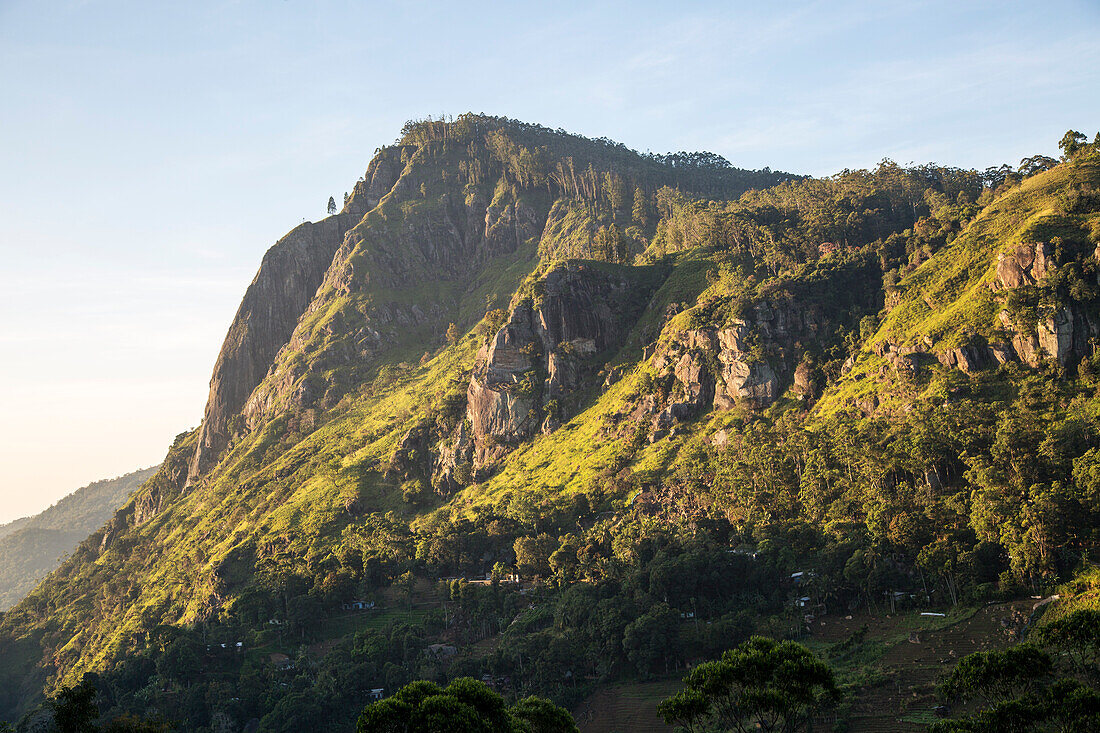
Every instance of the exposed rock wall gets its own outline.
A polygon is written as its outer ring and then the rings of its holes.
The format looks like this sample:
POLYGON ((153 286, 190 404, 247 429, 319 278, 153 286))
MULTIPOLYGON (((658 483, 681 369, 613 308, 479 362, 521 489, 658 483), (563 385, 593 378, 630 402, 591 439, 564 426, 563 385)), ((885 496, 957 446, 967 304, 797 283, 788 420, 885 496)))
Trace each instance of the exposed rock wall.
MULTIPOLYGON (((1085 302, 1063 301, 1052 305, 1048 303, 1038 306, 1038 318, 1029 323, 1003 309, 997 314, 998 331, 986 337, 975 334, 964 344, 947 348, 937 348, 930 337, 912 345, 900 345, 887 340, 874 344, 873 351, 891 363, 899 374, 916 372, 922 353, 946 366, 956 368, 968 373, 1016 360, 1034 368, 1045 358, 1052 358, 1064 367, 1092 354, 1091 340, 1100 335, 1100 315, 1085 302)), ((1012 246, 999 254, 990 288, 995 292, 1003 294, 1024 287, 1048 288, 1050 276, 1060 268, 1053 243, 1038 242, 1012 246)))
POLYGON ((255 387, 263 380, 275 356, 288 341, 300 317, 312 299, 347 231, 358 219, 366 202, 356 205, 350 202, 347 210, 317 223, 304 223, 291 231, 266 253, 257 274, 248 288, 230 327, 214 367, 208 399, 196 449, 188 474, 188 481, 194 480, 213 465, 231 437, 229 422, 241 409, 255 387))
POLYGON ((441 172, 431 164, 407 165, 381 205, 345 236, 307 312, 329 309, 335 298, 347 299, 337 314, 317 326, 295 328, 284 349, 307 357, 294 363, 277 362, 248 399, 243 411, 247 426, 254 428, 280 409, 310 407, 328 395, 333 385, 326 383, 323 372, 340 366, 366 370, 383 362, 398 348, 409 345, 412 333, 423 334, 416 346, 428 350, 456 318, 457 302, 445 294, 472 288, 487 259, 512 253, 540 233, 545 214, 506 192, 490 207, 482 189, 462 200, 448 194, 427 201, 423 193, 441 172), (407 215, 400 213, 404 204, 426 204, 407 215))
POLYGON ((794 384, 801 395, 813 397, 815 386, 812 370, 801 363, 803 352, 802 345, 817 337, 821 319, 814 310, 801 308, 790 301, 774 305, 762 302, 743 318, 724 328, 708 327, 688 330, 675 334, 653 354, 652 363, 659 375, 674 377, 676 387, 663 407, 656 406, 653 427, 663 431, 678 421, 710 409, 730 409, 739 403, 758 410, 771 405, 788 385, 794 384))
MULTIPOLYGON (((1038 319, 1032 324, 1022 322, 1003 309, 998 315, 998 323, 1005 337, 999 340, 976 339, 964 346, 935 352, 935 357, 941 364, 959 368, 967 372, 1011 361, 1019 361, 1036 368, 1043 358, 1053 358, 1063 366, 1068 366, 1092 353, 1090 341, 1100 333, 1100 318, 1078 303, 1064 302, 1052 307, 1041 306, 1038 319)), ((1027 286, 1045 286, 1050 276, 1058 270, 1055 246, 1050 243, 1040 242, 1017 245, 999 253, 992 286, 993 291, 1008 291, 1027 286)))
POLYGON ((1000 288, 1011 289, 1029 284, 1033 285, 1044 279, 1054 268, 1053 256, 1054 248, 1050 243, 1034 243, 1019 245, 999 254, 995 282, 1000 288))
MULTIPOLYGON (((490 464, 509 450, 506 446, 534 435, 540 429, 547 431, 555 429, 577 398, 598 364, 594 357, 618 345, 632 326, 648 294, 640 298, 630 280, 620 274, 575 262, 555 267, 536 285, 536 296, 515 303, 507 321, 480 350, 467 392, 467 415, 476 451, 474 463, 478 468, 490 464)), ((459 450, 458 439, 449 450, 459 450)))

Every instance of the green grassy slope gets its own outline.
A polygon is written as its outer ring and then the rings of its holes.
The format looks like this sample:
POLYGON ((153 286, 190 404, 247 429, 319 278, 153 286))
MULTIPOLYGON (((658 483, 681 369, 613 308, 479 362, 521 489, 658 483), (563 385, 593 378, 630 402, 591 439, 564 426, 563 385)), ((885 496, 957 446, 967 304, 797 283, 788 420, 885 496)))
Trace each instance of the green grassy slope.
MULTIPOLYGON (((993 190, 947 168, 925 199, 970 200, 965 206, 915 204, 908 188, 928 172, 881 169, 792 184, 712 206, 651 188, 676 178, 661 162, 537 129, 477 118, 455 127, 412 127, 391 154, 404 165, 396 184, 349 234, 309 308, 238 422, 236 434, 215 468, 185 488, 177 478, 197 438, 180 435, 161 469, 106 528, 82 544, 54 575, 0 621, 0 641, 23 661, 0 667, 8 710, 28 708, 35 683, 58 685, 94 669, 135 683, 123 706, 167 709, 209 727, 216 697, 253 701, 232 715, 264 717, 264 730, 277 730, 279 705, 306 707, 289 689, 343 720, 357 700, 347 684, 391 686, 413 675, 487 674, 511 678, 515 694, 537 691, 573 701, 606 683, 708 656, 753 629, 787 634, 801 625, 791 606, 792 572, 817 567, 812 593, 833 608, 875 608, 896 588, 942 607, 955 602, 962 586, 974 601, 1041 587, 1091 551, 1089 493, 1084 488, 1095 451, 1095 372, 1088 353, 1057 369, 1009 365, 964 375, 923 354, 919 370, 900 376, 876 350, 932 341, 934 350, 995 337, 1000 295, 988 287, 999 251, 1040 238, 1062 237, 1061 271, 1089 275, 1100 207, 1081 201, 1100 181, 1096 164, 1067 165, 993 190), (585 261, 584 268, 621 278, 637 301, 608 351, 594 356, 562 425, 503 447, 497 462, 451 491, 430 486, 431 468, 466 425, 466 391, 481 351, 513 309, 538 299, 543 278, 566 257, 602 255, 611 262, 585 261), (626 218, 611 192, 638 184, 662 207, 660 222, 639 222, 628 250, 605 248, 611 224, 626 218), (714 409, 713 392, 742 372, 775 373, 774 394, 761 404, 738 397, 728 409, 714 409), (493 568, 524 573, 530 587, 437 585, 442 578, 481 576, 493 568), (200 649, 210 635, 247 639, 251 650, 234 666, 200 649), (302 646, 300 675, 279 678, 260 651, 291 651, 302 646), (341 604, 366 596, 381 603, 377 623, 359 622, 341 604), (463 651, 448 666, 425 656, 428 643, 456 644, 463 651), (947 238, 920 239, 933 225, 958 226, 947 238)), ((1057 279, 1046 296, 1095 316, 1096 294, 1057 279)), ((689 170, 708 186, 726 173, 689 170)))
MULTIPOLYGON (((1068 250, 1080 249, 1076 257, 1087 265, 1093 253, 1089 245, 1090 232, 1100 229, 1100 214, 1090 209, 1067 211, 1066 200, 1076 191, 1100 188, 1100 164, 1087 162, 1073 166, 1062 166, 1031 177, 987 205, 953 241, 921 265, 897 285, 897 303, 884 315, 876 333, 864 342, 849 373, 835 385, 817 406, 822 415, 853 408, 876 394, 887 398, 885 407, 899 408, 898 398, 903 402, 920 393, 912 389, 893 389, 898 375, 880 354, 883 346, 919 348, 923 352, 942 352, 976 342, 1004 342, 1010 339, 998 315, 1009 307, 1009 294, 993 287, 999 256, 1018 245, 1064 239, 1068 250)), ((1046 285, 1044 295, 1048 307, 1074 300, 1064 286, 1046 285)))
MULTIPOLYGON (((448 397, 441 385, 461 382, 472 363, 477 338, 472 333, 439 352, 447 322, 458 323, 462 332, 473 330, 488 306, 501 307, 537 266, 574 253, 589 253, 596 226, 583 225, 584 217, 614 219, 601 193, 588 200, 561 198, 571 223, 542 228, 556 197, 568 193, 549 184, 546 160, 537 186, 517 186, 519 160, 486 145, 476 135, 468 140, 433 134, 429 127, 407 132, 397 151, 404 167, 395 185, 349 234, 321 288, 265 380, 252 396, 251 430, 234 439, 219 466, 177 497, 167 470, 122 512, 124 532, 110 536, 102 553, 94 536, 64 567, 57 580, 8 617, 8 624, 26 623, 30 607, 43 603, 58 642, 49 654, 65 680, 149 643, 150 624, 188 625, 233 608, 235 596, 254 582, 254 565, 287 563, 322 564, 333 555, 347 526, 357 524, 349 506, 359 515, 413 517, 415 512, 381 476, 400 436, 448 397), (502 245, 488 231, 478 232, 484 205, 530 219, 530 229, 505 232, 502 245), (308 403, 295 400, 305 384, 325 398, 308 403), (369 329, 379 332, 381 345, 361 339, 369 329), (420 315, 402 321, 415 308, 420 315)), ((493 118, 476 118, 481 129, 499 129, 550 158, 568 153, 567 165, 636 177, 632 185, 652 187, 664 183, 716 187, 735 195, 755 181, 754 174, 730 168, 698 171, 644 158, 618 147, 493 118)), ((182 436, 172 455, 186 453, 194 437, 182 436)), ((660 275, 655 268, 640 268, 638 278, 651 281, 660 275)), ((768 172, 760 180, 785 178, 768 172)))

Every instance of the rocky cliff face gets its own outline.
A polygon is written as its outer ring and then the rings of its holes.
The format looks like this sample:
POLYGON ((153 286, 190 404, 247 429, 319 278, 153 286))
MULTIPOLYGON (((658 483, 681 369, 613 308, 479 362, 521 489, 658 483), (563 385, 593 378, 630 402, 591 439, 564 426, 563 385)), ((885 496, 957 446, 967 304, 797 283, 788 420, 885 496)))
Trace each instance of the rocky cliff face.
MULTIPOLYGON (((887 361, 899 375, 916 375, 923 359, 970 373, 1016 360, 1035 369, 1045 357, 1055 360, 1062 366, 1071 366, 1092 354, 1091 340, 1100 335, 1100 321, 1093 307, 1058 292, 1051 285, 1051 279, 1065 263, 1058 263, 1056 247, 1048 241, 1011 246, 998 254, 992 279, 988 284, 1001 306, 996 315, 995 329, 988 337, 971 332, 962 345, 940 348, 930 336, 911 344, 899 344, 887 339, 873 344, 872 351, 887 361), (1013 313, 1009 306, 1013 292, 1029 288, 1033 311, 1013 313)), ((854 356, 846 366, 845 372, 855 361, 854 356)))
POLYGON ((542 431, 553 431, 574 407, 587 381, 593 376, 600 363, 597 357, 618 345, 633 324, 648 295, 621 272, 574 263, 557 266, 535 285, 535 296, 522 298, 512 308, 507 321, 480 350, 467 393, 467 415, 471 435, 459 434, 448 448, 452 454, 472 450, 475 469, 488 466, 507 452, 508 446, 542 431))
POLYGON ((655 431, 667 430, 679 421, 711 409, 730 409, 738 403, 757 410, 771 405, 787 387, 793 385, 797 394, 812 398, 816 389, 811 368, 803 361, 802 344, 811 343, 821 328, 821 318, 815 309, 801 307, 792 302, 773 304, 760 302, 744 317, 723 328, 708 327, 686 330, 675 334, 656 350, 651 362, 660 378, 673 378, 674 386, 664 404, 653 403, 649 409, 655 431))
MULTIPOLYGON (((1005 309, 998 314, 1000 324, 1011 339, 1010 344, 989 344, 998 361, 1002 361, 999 351, 1035 367, 1045 355, 1056 360, 1064 367, 1091 353, 1089 341, 1100 333, 1100 321, 1086 310, 1071 302, 1062 302, 1052 306, 1041 307, 1034 328, 1014 317, 1005 309)), ((1056 257, 1056 248, 1051 242, 1019 245, 999 254, 993 286, 995 290, 1011 291, 1026 286, 1043 286, 1059 267, 1056 257)))
POLYGON ((1042 280, 1056 268, 1053 261, 1054 247, 1048 243, 1034 243, 1015 246, 999 254, 996 270, 996 285, 1005 289, 1014 289, 1026 284, 1034 285, 1042 280))
MULTIPOLYGON (((210 471, 234 436, 258 427, 283 411, 334 407, 349 389, 371 379, 383 365, 416 360, 433 348, 452 321, 463 331, 481 318, 486 297, 506 296, 539 261, 602 256, 592 245, 598 229, 619 219, 620 229, 631 222, 602 198, 594 168, 591 181, 578 183, 572 156, 556 178, 541 168, 551 148, 525 149, 499 136, 490 140, 478 121, 467 139, 411 136, 378 152, 341 213, 317 223, 296 227, 268 252, 229 329, 212 375, 207 405, 187 474, 188 485, 210 471)), ((588 359, 611 344, 609 334, 624 326, 615 310, 629 299, 608 284, 565 270, 547 277, 533 305, 513 308, 507 325, 482 357, 483 372, 470 381, 469 432, 449 437, 439 475, 451 475, 472 449, 480 466, 490 464, 499 446, 554 429, 590 371, 588 359)), ((655 179, 678 183, 679 173, 669 168, 655 179)), ((757 376, 729 374, 729 381, 750 384, 757 376)), ((743 177, 730 168, 731 182, 744 187, 743 177)), ((549 134, 543 142, 559 144, 557 134, 549 134)), ((637 159, 631 165, 654 165, 637 159)))
POLYGON ((265 376, 273 358, 287 342, 294 328, 320 283, 344 235, 352 215, 339 214, 318 223, 305 223, 293 230, 268 251, 256 276, 247 290, 217 359, 210 384, 210 392, 189 477, 192 481, 214 464, 231 436, 229 421, 241 408, 252 391, 265 376))
MULTIPOLYGON (((440 342, 451 321, 465 329, 473 324, 462 312, 483 312, 464 302, 492 259, 513 257, 521 247, 538 239, 546 214, 508 190, 490 198, 488 187, 476 187, 463 199, 458 198, 439 163, 414 154, 388 193, 344 238, 304 315, 267 375, 243 407, 246 424, 253 428, 281 409, 331 405, 342 394, 341 390, 387 361, 393 361, 406 350, 419 349, 413 359, 440 342), (342 382, 334 375, 345 371, 342 382)), ((369 203, 377 186, 372 178, 366 197, 369 203)))
POLYGON ((320 286, 348 232, 392 189, 400 173, 400 147, 382 150, 371 162, 364 177, 357 183, 343 211, 316 223, 305 223, 293 229, 267 252, 253 281, 248 287, 224 341, 213 370, 208 398, 194 454, 188 469, 187 482, 193 481, 214 465, 231 437, 231 420, 244 406, 249 396, 267 374, 274 358, 288 342, 298 322, 320 286))

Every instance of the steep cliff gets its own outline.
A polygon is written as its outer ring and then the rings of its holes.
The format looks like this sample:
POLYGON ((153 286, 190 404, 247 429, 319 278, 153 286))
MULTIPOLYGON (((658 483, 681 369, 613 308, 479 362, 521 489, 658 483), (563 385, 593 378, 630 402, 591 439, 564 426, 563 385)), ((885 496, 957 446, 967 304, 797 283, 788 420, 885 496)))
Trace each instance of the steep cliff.
POLYGON ((287 343, 320 284, 347 232, 392 184, 394 162, 381 154, 371 164, 364 179, 358 183, 344 210, 317 223, 304 223, 292 230, 268 250, 254 279, 247 289, 227 334, 214 366, 208 399, 188 475, 189 481, 199 477, 216 463, 234 431, 231 422, 244 405, 252 391, 264 379, 275 356, 287 343))
MULTIPOLYGON (((651 268, 635 272, 628 269, 570 263, 553 268, 531 285, 532 295, 523 294, 511 309, 506 322, 479 350, 467 394, 467 419, 471 425, 475 470, 483 469, 507 453, 508 447, 533 436, 538 429, 549 433, 570 417, 597 370, 633 328, 655 285, 651 268)), ((468 439, 464 432, 455 435, 454 452, 468 439)))
POLYGON ((414 123, 375 157, 343 213, 295 230, 271 250, 246 296, 217 363, 204 425, 177 438, 160 470, 44 584, 0 620, 0 654, 22 661, 0 669, 0 706, 25 709, 41 679, 54 686, 100 670, 126 710, 161 710, 195 728, 277 728, 303 709, 317 726, 344 730, 369 691, 451 671, 423 650, 434 644, 462 645, 462 673, 510 676, 518 693, 565 694, 623 673, 649 674, 640 641, 667 637, 663 653, 680 665, 722 640, 790 617, 790 575, 812 562, 841 607, 858 608, 888 592, 938 593, 973 568, 974 587, 1030 581, 1085 556, 1095 458, 1097 278, 1100 208, 1089 197, 1100 180, 1095 164, 1064 165, 1029 178, 987 185, 976 172, 892 166, 809 180, 736 170, 711 155, 641 156, 619 146, 507 120, 470 115, 453 122, 414 123), (536 588, 456 580, 516 573, 536 588), (301 656, 301 673, 269 665, 274 650, 301 656), (344 607, 366 598, 377 603, 378 621, 344 607))

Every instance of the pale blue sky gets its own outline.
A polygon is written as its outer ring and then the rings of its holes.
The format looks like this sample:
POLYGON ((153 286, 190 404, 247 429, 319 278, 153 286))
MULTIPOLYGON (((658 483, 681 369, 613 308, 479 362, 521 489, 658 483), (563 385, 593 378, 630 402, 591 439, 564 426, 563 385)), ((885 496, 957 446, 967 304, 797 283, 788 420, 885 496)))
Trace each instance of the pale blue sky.
POLYGON ((393 141, 404 119, 438 113, 487 112, 617 139, 638 150, 714 150, 738 165, 825 175, 884 158, 980 167, 1056 151, 1056 140, 1070 126, 1092 135, 1100 125, 1100 6, 1097 0, 1026 2, 679 2, 579 3, 327 2, 17 2, 0 2, 0 521, 38 510, 80 485, 159 461, 175 433, 198 424, 219 342, 265 249, 302 218, 320 219, 327 197, 349 190, 377 146, 393 141))

